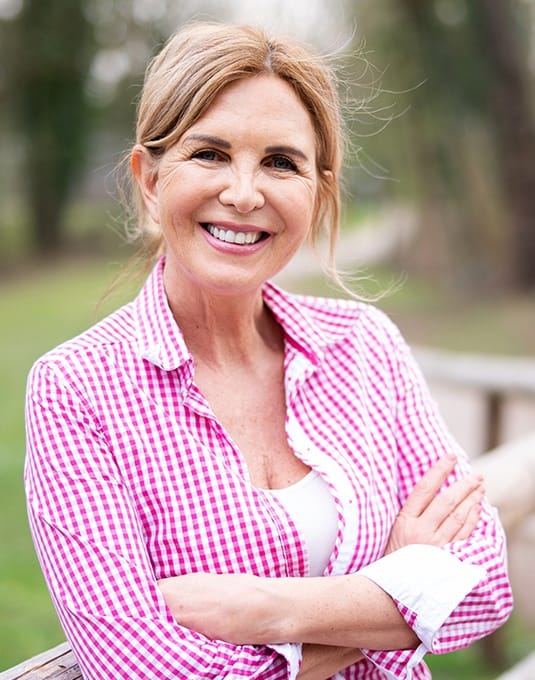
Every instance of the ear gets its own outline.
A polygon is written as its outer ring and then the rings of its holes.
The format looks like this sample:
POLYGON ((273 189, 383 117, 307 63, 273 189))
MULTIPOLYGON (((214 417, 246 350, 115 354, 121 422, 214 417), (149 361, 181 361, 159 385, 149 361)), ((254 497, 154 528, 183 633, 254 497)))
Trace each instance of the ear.
POLYGON ((332 171, 330 170, 322 170, 321 173, 323 179, 325 183, 325 184, 329 185, 333 183, 334 179, 334 175, 332 171))
POLYGON ((328 170, 321 170, 320 172, 317 192, 316 195, 316 212, 319 208, 321 203, 330 195, 331 191, 331 187, 334 181, 334 175, 332 171, 328 170))
POLYGON ((157 181, 158 179, 158 162, 146 147, 140 144, 136 144, 133 149, 130 158, 130 167, 140 189, 147 210, 151 218, 155 223, 159 224, 158 189, 157 181))

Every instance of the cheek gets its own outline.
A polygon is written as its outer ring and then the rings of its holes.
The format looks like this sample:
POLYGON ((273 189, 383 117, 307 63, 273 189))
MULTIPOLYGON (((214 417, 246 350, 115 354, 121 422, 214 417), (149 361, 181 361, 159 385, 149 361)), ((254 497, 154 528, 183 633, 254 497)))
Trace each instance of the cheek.
POLYGON ((317 196, 315 188, 307 185, 298 185, 298 187, 293 187, 288 190, 284 190, 280 191, 281 204, 285 205, 285 209, 292 217, 292 221, 298 221, 301 223, 310 223, 316 211, 317 196))
POLYGON ((162 181, 160 185, 160 189, 158 197, 158 202, 162 218, 174 221, 179 220, 183 216, 189 218, 191 215, 205 199, 205 193, 202 189, 204 185, 189 176, 185 176, 175 173, 171 179, 162 181))

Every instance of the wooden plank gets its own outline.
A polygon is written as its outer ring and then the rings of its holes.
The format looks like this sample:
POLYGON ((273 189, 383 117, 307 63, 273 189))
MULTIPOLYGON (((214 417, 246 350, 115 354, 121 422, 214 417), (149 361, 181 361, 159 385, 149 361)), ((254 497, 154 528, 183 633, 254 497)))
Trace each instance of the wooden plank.
POLYGON ((506 394, 513 393, 535 397, 535 359, 488 355, 467 354, 417 347, 414 351, 415 357, 427 379, 492 393, 500 392, 506 394))
POLYGON ((12 668, 0 673, 0 680, 82 680, 82 675, 75 658, 70 648, 69 644, 66 642, 23 662, 12 668))
MULTIPOLYGON (((484 475, 486 491, 491 503, 498 508, 501 520, 507 533, 511 534, 517 525, 535 510, 535 432, 533 434, 502 445, 472 461, 475 469, 484 475)), ((495 669, 503 669, 507 667, 506 645, 503 630, 500 628, 479 642, 486 661, 495 669)), ((514 680, 534 680, 535 673, 531 675, 523 675, 513 676, 514 680)))
POLYGON ((529 515, 535 512, 535 430, 533 433, 502 445, 491 451, 474 459, 472 463, 475 469, 484 475, 486 492, 490 500, 498 509, 501 520, 507 533, 511 533, 519 523, 529 515))

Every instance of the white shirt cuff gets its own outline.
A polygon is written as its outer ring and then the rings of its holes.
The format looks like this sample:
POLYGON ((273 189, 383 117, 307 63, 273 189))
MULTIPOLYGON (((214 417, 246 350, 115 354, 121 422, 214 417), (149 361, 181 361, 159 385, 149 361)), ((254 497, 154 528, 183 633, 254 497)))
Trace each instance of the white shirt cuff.
POLYGON ((483 567, 464 562, 438 547, 417 544, 406 546, 361 569, 359 573, 375 583, 392 597, 416 614, 414 631, 428 651, 433 651, 433 641, 438 631, 450 614, 474 587, 486 577, 486 571, 483 567))
POLYGON ((288 664, 288 680, 294 680, 298 673, 302 658, 302 644, 298 643, 275 643, 267 645, 267 646, 275 651, 285 658, 288 664))

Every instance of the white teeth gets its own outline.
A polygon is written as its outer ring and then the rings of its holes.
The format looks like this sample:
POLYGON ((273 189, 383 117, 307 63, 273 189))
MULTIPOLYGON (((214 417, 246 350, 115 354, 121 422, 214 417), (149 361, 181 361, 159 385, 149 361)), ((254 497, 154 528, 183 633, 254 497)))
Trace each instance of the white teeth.
POLYGON ((207 224, 206 227, 210 234, 217 239, 228 243, 241 244, 239 245, 256 243, 261 237, 261 232, 246 232, 221 229, 211 224, 207 224))

